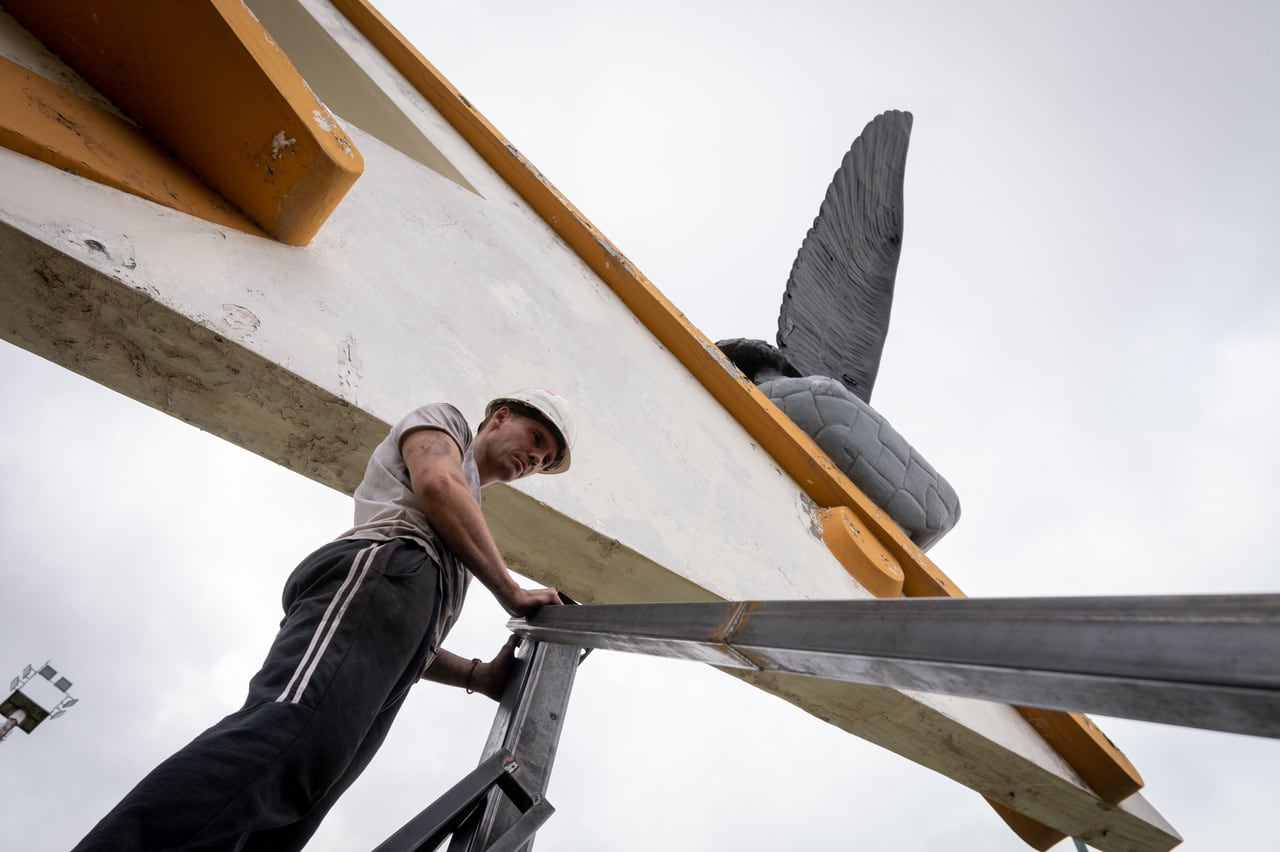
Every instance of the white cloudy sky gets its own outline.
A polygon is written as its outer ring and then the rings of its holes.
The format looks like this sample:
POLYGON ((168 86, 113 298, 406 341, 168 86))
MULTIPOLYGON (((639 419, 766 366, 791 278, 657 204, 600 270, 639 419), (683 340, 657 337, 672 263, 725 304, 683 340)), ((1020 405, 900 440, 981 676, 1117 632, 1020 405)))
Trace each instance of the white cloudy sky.
MULTIPOLYGON (((930 554, 972 596, 1277 591, 1273 516, 1280 511, 1280 287, 1280 166, 1273 152, 1280 133, 1280 8, 1269 2, 697 3, 430 3, 384 0, 379 5, 471 100, 710 337, 771 336, 789 265, 843 152, 869 118, 888 107, 912 110, 916 119, 907 169, 906 234, 893 321, 874 403, 956 486, 966 509, 959 527, 930 554)), ((349 524, 348 500, 6 345, 1 346, 0 535, 8 545, 0 610, 0 667, 51 660, 73 680, 82 704, 29 737, 16 733, 0 747, 7 796, 0 823, 6 848, 66 849, 153 764, 238 702, 275 628, 280 584, 297 560, 349 524)), ((559 810, 540 837, 539 849, 677 850, 860 846, 879 850, 1024 848, 975 794, 704 667, 598 653, 581 672, 549 797, 559 810)), ((1184 833, 1187 849, 1273 850, 1280 749, 1275 741, 1105 719, 1104 728, 1146 775, 1146 797, 1184 833)), ((315 850, 369 849, 473 765, 492 716, 486 701, 429 687, 416 690, 384 752, 315 838, 315 850)), ((486 655, 501 643, 503 616, 479 590, 452 642, 464 654, 486 655)))

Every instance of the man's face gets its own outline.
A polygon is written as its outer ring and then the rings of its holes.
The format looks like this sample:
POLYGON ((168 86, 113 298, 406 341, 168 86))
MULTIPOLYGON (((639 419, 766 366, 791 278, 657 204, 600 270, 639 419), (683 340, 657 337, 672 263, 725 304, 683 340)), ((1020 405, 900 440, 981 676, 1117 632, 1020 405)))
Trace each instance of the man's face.
POLYGON ((553 432, 540 422, 514 413, 505 406, 496 410, 485 429, 482 451, 477 453, 478 466, 482 459, 496 481, 509 482, 538 472, 552 462, 559 452, 559 446, 553 432))

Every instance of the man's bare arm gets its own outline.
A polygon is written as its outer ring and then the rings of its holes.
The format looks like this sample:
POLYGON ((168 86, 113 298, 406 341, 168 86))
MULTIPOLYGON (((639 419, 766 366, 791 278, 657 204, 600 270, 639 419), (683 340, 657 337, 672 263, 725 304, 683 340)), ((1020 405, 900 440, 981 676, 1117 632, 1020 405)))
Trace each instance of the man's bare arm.
POLYGON ((401 453, 410 474, 412 488, 433 528, 449 548, 493 594, 506 611, 513 615, 525 615, 545 604, 559 604, 559 598, 554 588, 526 589, 518 584, 508 569, 489 531, 479 505, 474 498, 463 475, 461 452, 456 442, 446 433, 435 429, 420 429, 409 434, 401 443, 401 453))
POLYGON ((432 663, 422 675, 424 679, 481 693, 496 701, 500 700, 515 660, 515 653, 519 640, 514 634, 493 659, 485 663, 463 658, 444 649, 440 649, 432 663))

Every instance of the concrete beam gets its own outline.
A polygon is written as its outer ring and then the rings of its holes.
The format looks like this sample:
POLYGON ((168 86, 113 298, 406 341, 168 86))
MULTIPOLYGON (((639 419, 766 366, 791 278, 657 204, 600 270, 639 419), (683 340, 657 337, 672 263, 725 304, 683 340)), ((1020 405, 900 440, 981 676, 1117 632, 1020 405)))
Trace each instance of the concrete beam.
MULTIPOLYGON (((353 190, 353 213, 323 245, 296 250, 196 220, 53 169, 8 151, 0 151, 0 170, 10 191, 0 203, 0 331, 7 340, 329 486, 351 492, 387 423, 422 399, 458 399, 464 410, 478 410, 491 384, 517 386, 532 378, 510 362, 427 342, 423 359, 451 379, 430 384, 399 355, 382 357, 380 337, 390 353, 412 351, 418 329, 376 315, 345 334, 337 304, 351 274, 340 253, 359 233, 369 248, 351 262, 376 264, 372 236, 386 224, 360 220, 386 200, 398 172, 368 174, 371 197, 353 190)), ((547 372, 570 397, 598 402, 585 415, 576 481, 488 489, 485 511, 513 568, 587 602, 679 601, 745 597, 867 597, 825 549, 814 508, 777 476, 771 464, 682 370, 651 345, 644 376, 629 386, 630 404, 609 375, 580 376, 573 352, 552 356, 547 372), (734 477, 754 498, 729 512, 709 490, 718 475, 734 477), (724 540, 690 539, 689 518, 713 519, 728 530, 724 540), (653 496, 642 519, 629 506, 646 488, 653 496), (671 404, 698 409, 694 418, 667 417, 671 404), (680 396, 647 416, 637 404, 680 396), (714 421, 723 421, 708 435, 680 424, 714 421), (633 466, 630 457, 664 458, 673 464, 633 466), (625 424, 611 419, 621 406, 630 406, 625 424), (651 431, 666 448, 646 444, 651 431)), ((849 731, 932 768, 1062 833, 1085 838, 1098 849, 1171 849, 1177 834, 1136 795, 1118 806, 1105 801, 1008 706, 765 674, 747 680, 849 731)), ((627 314, 607 291, 597 293, 592 325, 628 341, 627 314)), ((420 294, 397 310, 429 318, 440 312, 428 294, 457 302, 447 288, 407 288, 420 294)), ((499 289, 487 297, 473 289, 467 295, 476 316, 490 318, 510 294, 499 289)), ((603 340, 581 340, 582 347, 604 352, 603 340)), ((564 341, 575 336, 562 327, 548 331, 564 341)))
MULTIPOLYGON (((0 150, 5 195, 0 200, 0 333, 19 345, 332 487, 350 492, 387 424, 418 403, 445 398, 474 413, 494 393, 530 384, 550 385, 580 403, 583 427, 574 474, 488 491, 486 509, 510 564, 535 580, 555 584, 584 602, 870 597, 825 546, 817 504, 724 405, 677 357, 667 341, 638 321, 632 304, 543 216, 427 101, 389 84, 386 90, 476 190, 471 193, 353 127, 352 138, 365 154, 368 171, 309 246, 298 250, 184 215, 0 150), (728 483, 741 499, 725 505, 728 483)), ((1136 796, 1114 806, 1010 707, 848 685, 797 684, 766 679, 751 680, 830 722, 922 763, 1064 833, 1098 838, 1097 849, 1168 849, 1177 835, 1136 796)), ((397 70, 358 35, 330 20, 326 25, 375 80, 396 80, 397 70)), ((598 241, 604 267, 623 258, 598 241)))

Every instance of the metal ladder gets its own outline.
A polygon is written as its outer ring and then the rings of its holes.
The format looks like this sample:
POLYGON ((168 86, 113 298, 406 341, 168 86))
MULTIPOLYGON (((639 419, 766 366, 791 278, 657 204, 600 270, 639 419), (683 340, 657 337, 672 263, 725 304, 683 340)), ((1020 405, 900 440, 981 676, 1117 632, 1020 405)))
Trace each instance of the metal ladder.
POLYGON ((807 675, 827 679, 988 699, 1021 705, 1085 712, 1280 739, 1280 595, 1067 598, 955 598, 601 605, 545 607, 528 619, 513 619, 508 626, 524 639, 478 767, 374 851, 411 852, 434 850, 451 835, 450 852, 512 852, 531 849, 535 832, 554 811, 544 796, 576 671, 587 650, 600 648, 697 661, 727 667, 807 675))

